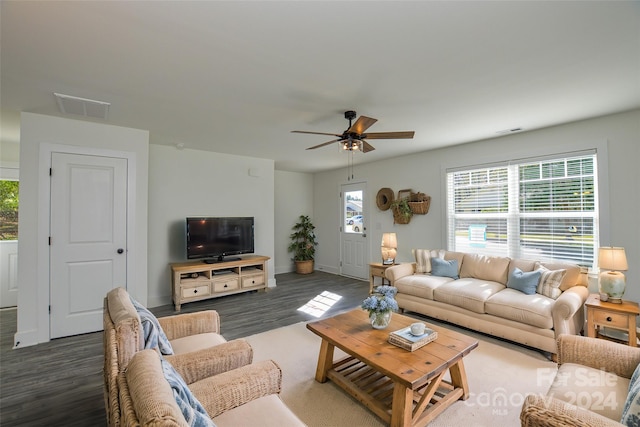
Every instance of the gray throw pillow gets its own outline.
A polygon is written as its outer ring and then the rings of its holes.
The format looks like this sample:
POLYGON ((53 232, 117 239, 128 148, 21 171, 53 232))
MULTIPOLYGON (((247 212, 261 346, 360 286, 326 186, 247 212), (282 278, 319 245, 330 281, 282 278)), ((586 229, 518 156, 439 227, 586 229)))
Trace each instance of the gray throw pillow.
POLYGON ((454 259, 455 260, 446 260, 438 258, 431 258, 431 266, 432 268, 431 273, 433 276, 448 277, 455 279, 459 279, 458 270, 458 261, 454 259))
POLYGON ((541 270, 537 270, 529 272, 524 272, 517 267, 510 273, 506 287, 514 289, 529 295, 532 295, 536 293, 537 287, 542 274, 541 270))

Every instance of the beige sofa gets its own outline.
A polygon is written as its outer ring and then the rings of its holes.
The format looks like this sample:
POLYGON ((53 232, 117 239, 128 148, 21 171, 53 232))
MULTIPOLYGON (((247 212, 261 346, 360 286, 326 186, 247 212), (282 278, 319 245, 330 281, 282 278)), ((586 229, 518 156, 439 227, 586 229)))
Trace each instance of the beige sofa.
MULTIPOLYGON (((305 426, 285 405, 279 397, 282 373, 279 367, 271 360, 253 364, 253 350, 246 340, 240 339, 227 342, 220 333, 220 320, 217 311, 208 310, 200 312, 181 314, 157 319, 172 346, 175 355, 163 356, 177 371, 212 418, 220 418, 219 426, 230 426, 243 425, 244 421, 260 417, 285 422, 277 425, 305 426)), ((140 360, 151 360, 150 365, 160 366, 159 354, 152 350, 144 350, 143 329, 140 318, 125 288, 116 288, 108 293, 104 301, 103 321, 104 325, 104 393, 108 427, 150 425, 157 421, 159 425, 173 426, 187 425, 180 412, 171 412, 178 407, 169 389, 170 398, 156 390, 170 388, 160 369, 162 378, 143 375, 146 382, 138 383, 132 380, 133 373, 125 375, 136 356, 142 352, 150 352, 151 356, 141 357, 140 360), (156 418, 164 410, 168 411, 165 418, 156 418), (149 408, 150 402, 160 407, 149 408), (166 385, 158 389, 157 382, 166 385)), ((131 370, 138 373, 156 369, 152 366, 142 367, 146 362, 138 362, 138 368, 131 370)))
POLYGON ((440 250, 431 251, 415 250, 416 262, 396 265, 386 269, 385 276, 398 290, 396 298, 401 311, 411 311, 519 343, 548 352, 555 358, 557 337, 561 334, 581 334, 584 322, 583 305, 587 298, 586 277, 577 265, 555 262, 538 262, 531 260, 522 260, 440 250), (562 269, 566 271, 559 288, 560 295, 555 299, 538 293, 528 295, 518 290, 507 287, 509 275, 516 267, 526 273, 541 267, 554 271, 562 269), (432 276, 429 260, 434 257, 457 261, 459 278, 432 276))
MULTIPOLYGON (((578 427, 601 426, 619 426, 629 391, 630 379, 640 361, 640 349, 604 340, 579 336, 561 335, 558 341, 558 371, 550 389, 546 395, 529 395, 525 399, 520 416, 522 426, 531 427, 573 426, 578 427)), ((635 407, 629 407, 629 416, 633 417, 635 407)))

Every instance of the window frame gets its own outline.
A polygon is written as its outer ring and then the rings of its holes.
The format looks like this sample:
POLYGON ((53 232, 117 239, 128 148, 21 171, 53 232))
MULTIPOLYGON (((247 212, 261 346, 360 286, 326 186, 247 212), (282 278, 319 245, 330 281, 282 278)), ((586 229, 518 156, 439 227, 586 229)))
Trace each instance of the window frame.
MULTIPOLYGON (((520 230, 522 220, 540 218, 552 219, 585 217, 592 221, 593 235, 592 240, 580 240, 577 245, 583 252, 568 262, 576 262, 585 267, 593 268, 597 263, 597 249, 602 236, 602 208, 599 187, 602 183, 600 177, 603 173, 600 163, 608 157, 596 148, 578 151, 540 156, 525 157, 516 159, 452 167, 443 167, 445 203, 445 217, 446 225, 443 237, 449 250, 465 251, 517 258, 551 260, 554 253, 552 248, 551 256, 538 256, 527 254, 526 246, 522 245, 522 234, 520 230), (589 176, 593 181, 593 204, 591 213, 573 210, 558 211, 553 209, 539 213, 521 211, 521 179, 519 175, 519 167, 536 163, 564 161, 565 173, 562 178, 545 178, 540 176, 538 180, 549 187, 549 191, 554 191, 553 179, 570 181, 574 175, 570 175, 568 165, 573 165, 572 160, 591 156, 593 167, 589 176), (454 173, 467 172, 472 176, 474 172, 483 172, 488 177, 497 170, 506 170, 507 174, 506 202, 498 212, 464 213, 454 211, 456 206, 460 207, 461 200, 460 192, 456 193, 452 181, 454 173), (456 247, 456 236, 460 234, 460 229, 456 230, 456 221, 469 220, 469 234, 475 219, 484 219, 476 222, 486 224, 490 221, 495 221, 492 228, 506 234, 500 249, 495 245, 491 249, 485 244, 480 244, 472 249, 456 247), (459 203, 454 205, 456 195, 459 203)), ((475 202, 481 208, 481 202, 495 196, 489 189, 488 196, 478 195, 475 202)), ((550 242, 555 242, 553 231, 549 231, 550 242)), ((581 183, 588 180, 583 173, 580 173, 581 183)), ((480 193, 481 186, 475 186, 476 195, 480 193)), ((478 229, 474 236, 482 236, 482 230, 478 229)), ((500 241, 500 237, 494 232, 494 241, 500 241)), ((583 196, 581 192, 580 207, 584 206, 583 196)), ((466 206, 470 210, 474 206, 472 202, 466 206)), ((468 246, 474 246, 470 236, 468 246)), ((486 179, 488 189, 492 180, 486 179)), ((474 191, 474 185, 469 181, 470 187, 474 191)), ((562 255, 559 250, 555 255, 562 255)), ((552 226, 546 230, 554 230, 552 226)), ((487 235, 485 228, 485 240, 487 235)))

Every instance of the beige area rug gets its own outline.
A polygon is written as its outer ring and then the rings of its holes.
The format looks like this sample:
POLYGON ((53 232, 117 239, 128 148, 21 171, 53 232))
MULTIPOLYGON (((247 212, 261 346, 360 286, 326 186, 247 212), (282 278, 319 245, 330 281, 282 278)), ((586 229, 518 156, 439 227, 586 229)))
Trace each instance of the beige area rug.
MULTIPOLYGON (((434 427, 519 426, 519 414, 524 397, 531 393, 546 393, 557 369, 555 364, 538 352, 468 331, 453 328, 462 333, 473 336, 479 340, 479 346, 464 358, 471 396, 465 401, 457 401, 429 425, 434 427)), ((314 378, 320 344, 320 338, 308 330, 303 322, 252 336, 247 338, 254 350, 254 361, 272 359, 279 364, 283 372, 283 388, 281 396, 285 403, 310 427, 364 427, 385 425, 380 419, 330 381, 323 384, 316 382, 314 378)), ((341 358, 345 354, 336 350, 335 359, 341 358)))

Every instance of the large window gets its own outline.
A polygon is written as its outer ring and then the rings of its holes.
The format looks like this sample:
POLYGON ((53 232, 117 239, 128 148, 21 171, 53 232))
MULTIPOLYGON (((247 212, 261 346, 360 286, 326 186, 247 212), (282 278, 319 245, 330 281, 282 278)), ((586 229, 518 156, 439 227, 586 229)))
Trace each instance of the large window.
POLYGON ((525 160, 486 167, 447 171, 448 245, 451 250, 531 259, 547 260, 551 259, 571 261, 587 267, 592 267, 594 262, 594 249, 598 243, 598 228, 596 156, 593 152, 579 155, 541 160, 525 160))

